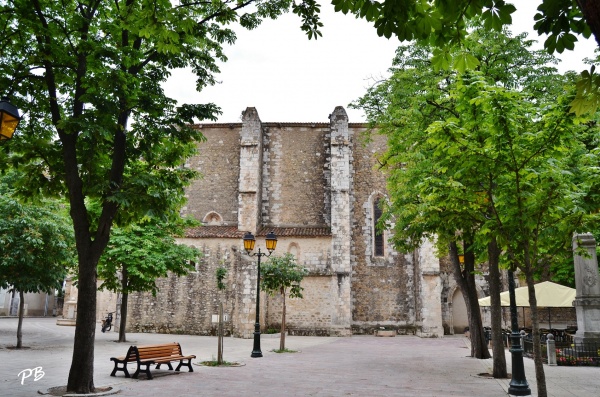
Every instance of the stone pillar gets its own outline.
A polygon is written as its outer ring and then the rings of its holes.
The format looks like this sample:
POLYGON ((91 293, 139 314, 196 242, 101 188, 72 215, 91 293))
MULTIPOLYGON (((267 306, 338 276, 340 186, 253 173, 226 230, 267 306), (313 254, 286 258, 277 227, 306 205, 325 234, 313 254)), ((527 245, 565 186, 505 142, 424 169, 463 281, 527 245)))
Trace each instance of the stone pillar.
POLYGON ((240 231, 249 231, 255 234, 260 224, 261 199, 262 159, 263 138, 261 121, 255 108, 249 107, 243 112, 240 148, 239 198, 238 223, 238 227, 240 231))
MULTIPOLYGON (((248 107, 242 114, 242 129, 240 135, 240 157, 238 209, 238 229, 244 232, 248 231, 256 235, 261 225, 262 177, 263 161, 263 136, 262 125, 257 110, 253 107, 248 107)), ((242 275, 241 305, 239 315, 239 333, 245 338, 251 338, 253 334, 256 311, 256 293, 257 257, 248 258, 240 255, 242 275)), ((261 307, 261 313, 264 313, 264 303, 261 307)), ((257 248, 261 243, 260 239, 257 243, 257 248)), ((239 240, 240 247, 243 240, 239 240)), ((261 303, 266 302, 262 298, 261 303)), ((261 320, 261 326, 265 323, 261 320)))
POLYGON ((349 334, 351 330, 351 274, 352 270, 351 259, 351 211, 352 201, 351 186, 352 164, 351 139, 348 127, 348 117, 343 107, 338 106, 329 117, 331 133, 330 142, 331 160, 331 229, 332 235, 331 262, 332 270, 337 276, 337 291, 338 295, 336 312, 336 316, 333 320, 333 327, 340 329, 339 334, 349 334))
POLYGON ((77 325, 76 324, 77 302, 78 292, 77 288, 73 284, 72 277, 67 277, 65 285, 65 292, 63 308, 63 314, 62 318, 57 318, 57 325, 73 326, 77 325))
POLYGON ((575 274, 576 286, 576 298, 573 304, 576 308, 578 330, 574 338, 575 344, 593 343, 600 344, 600 283, 598 273, 598 267, 596 251, 596 242, 592 234, 574 234, 573 241, 575 274), (582 249, 586 253, 580 253, 582 249))
POLYGON ((435 254, 435 250, 434 243, 429 240, 425 240, 418 251, 418 259, 421 277, 420 283, 421 287, 419 292, 421 305, 421 315, 422 323, 421 328, 417 330, 417 335, 421 337, 443 337, 444 331, 442 321, 442 309, 441 300, 442 284, 440 276, 440 270, 439 259, 435 254))
POLYGON ((556 366, 557 364, 556 345, 553 334, 549 333, 547 336, 547 347, 548 365, 551 366, 556 366))

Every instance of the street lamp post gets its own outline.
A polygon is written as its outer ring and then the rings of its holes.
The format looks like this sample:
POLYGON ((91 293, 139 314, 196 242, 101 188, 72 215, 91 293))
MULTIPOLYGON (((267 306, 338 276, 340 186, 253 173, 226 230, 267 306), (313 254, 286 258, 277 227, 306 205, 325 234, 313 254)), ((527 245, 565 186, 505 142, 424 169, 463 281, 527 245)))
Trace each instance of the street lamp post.
POLYGON ((8 97, 2 97, 0 100, 0 141, 3 141, 11 139, 21 119, 18 111, 17 107, 11 104, 8 97))
POLYGON ((260 345, 260 277, 260 271, 261 257, 266 256, 266 257, 270 256, 276 247, 277 241, 275 234, 271 231, 266 236, 266 246, 268 253, 263 253, 259 248, 257 253, 252 253, 255 243, 255 237, 249 232, 246 233, 243 239, 244 243, 244 248, 248 255, 258 257, 257 274, 256 305, 256 317, 254 335, 254 343, 253 350, 251 354, 252 358, 262 357, 262 353, 260 345))
POLYGON ((510 302, 511 332, 511 346, 510 350, 511 354, 512 370, 512 375, 508 390, 509 395, 522 396, 532 395, 527 381, 525 374, 523 358, 523 348, 521 345, 521 336, 519 332, 518 325, 517 311, 515 294, 514 275, 512 269, 508 269, 508 283, 510 302))

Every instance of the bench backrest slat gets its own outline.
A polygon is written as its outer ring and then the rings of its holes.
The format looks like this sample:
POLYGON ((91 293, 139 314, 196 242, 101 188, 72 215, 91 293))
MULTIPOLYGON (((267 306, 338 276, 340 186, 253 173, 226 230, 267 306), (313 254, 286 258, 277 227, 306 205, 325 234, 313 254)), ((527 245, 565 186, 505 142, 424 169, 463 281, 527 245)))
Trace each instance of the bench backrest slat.
POLYGON ((179 343, 169 343, 169 344, 137 346, 137 354, 138 360, 145 360, 155 358, 164 357, 181 356, 181 348, 179 343))
POLYGON ((125 357, 124 361, 128 362, 146 360, 154 358, 173 357, 182 356, 180 343, 173 342, 173 343, 149 345, 135 346, 130 346, 125 357))

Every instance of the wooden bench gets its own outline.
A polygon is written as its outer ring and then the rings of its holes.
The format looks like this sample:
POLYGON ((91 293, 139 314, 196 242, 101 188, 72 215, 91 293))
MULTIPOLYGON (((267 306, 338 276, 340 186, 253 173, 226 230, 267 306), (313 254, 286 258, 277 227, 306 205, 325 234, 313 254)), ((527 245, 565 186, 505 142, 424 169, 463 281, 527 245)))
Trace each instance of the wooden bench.
POLYGON ((156 365, 155 369, 159 369, 162 364, 167 364, 169 370, 174 370, 170 362, 179 361, 175 371, 179 371, 182 366, 187 366, 190 372, 194 372, 191 363, 191 359, 196 359, 195 355, 184 356, 181 351, 181 347, 179 343, 174 342, 172 343, 138 346, 130 346, 125 356, 119 357, 113 357, 109 360, 114 361, 114 368, 110 376, 116 376, 116 371, 124 371, 126 379, 131 377, 127 369, 127 363, 137 363, 137 369, 132 377, 137 380, 140 371, 145 372, 148 379, 153 379, 152 375, 150 371, 150 365, 156 365), (183 362, 187 359, 187 363, 183 362), (145 369, 141 368, 145 365, 145 369))

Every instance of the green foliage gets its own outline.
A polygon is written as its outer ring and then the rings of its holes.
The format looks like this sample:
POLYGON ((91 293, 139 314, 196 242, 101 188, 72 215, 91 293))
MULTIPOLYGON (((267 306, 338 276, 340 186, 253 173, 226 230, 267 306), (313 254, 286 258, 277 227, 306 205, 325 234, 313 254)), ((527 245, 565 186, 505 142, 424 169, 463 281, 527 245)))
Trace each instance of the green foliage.
POLYGON ((364 109, 371 123, 388 136, 388 151, 380 161, 388 173, 388 187, 391 197, 380 222, 394 225, 394 244, 404 250, 414 249, 425 238, 437 236, 442 256, 449 242, 462 239, 461 234, 474 235, 474 243, 466 249, 476 255, 476 263, 485 262, 487 252, 485 248, 492 237, 496 238, 503 249, 505 263, 517 264, 531 272, 540 262, 552 267, 564 259, 557 252, 567 253, 573 231, 594 218, 590 214, 598 205, 597 141, 598 131, 595 122, 587 122, 568 112, 573 86, 572 76, 561 76, 546 65, 549 59, 547 54, 527 51, 528 43, 522 35, 514 38, 480 29, 464 39, 464 46, 479 62, 478 70, 461 74, 453 70, 432 70, 429 59, 434 47, 423 45, 399 48, 394 64, 392 77, 372 88, 354 106, 364 109))
POLYGON ((290 298, 302 298, 302 288, 300 284, 302 280, 308 273, 307 269, 303 268, 295 262, 294 255, 287 253, 282 257, 271 257, 261 268, 261 289, 273 295, 279 293, 285 295, 288 288, 290 298))
POLYGON ((174 218, 184 200, 183 189, 198 174, 182 165, 195 151, 196 142, 203 139, 201 131, 189 126, 194 120, 215 120, 220 111, 215 104, 183 104, 177 107, 175 100, 165 95, 162 86, 175 68, 191 68, 197 77, 196 86, 198 90, 215 83, 214 74, 219 72, 217 61, 227 61, 222 45, 234 43, 236 37, 228 25, 238 22, 248 28, 254 28, 265 18, 275 18, 293 7, 302 20, 302 27, 311 38, 319 35, 318 5, 313 0, 297 3, 287 0, 252 0, 245 2, 222 0, 209 2, 156 0, 83 1, 14 0, 0 2, 0 26, 4 27, 0 41, 0 92, 11 95, 11 100, 25 115, 16 137, 6 147, 13 153, 9 161, 21 168, 22 178, 17 186, 20 193, 26 196, 42 193, 61 194, 68 191, 79 248, 88 243, 96 252, 80 256, 98 257, 107 241, 112 221, 125 226, 146 216, 163 219, 174 218), (86 205, 87 198, 98 204, 102 210, 92 213, 86 205))
POLYGON ((299 351, 295 350, 291 350, 286 348, 284 349, 273 349, 272 352, 277 353, 296 353, 299 351))
POLYGON ((572 50, 577 39, 572 33, 580 34, 587 38, 591 35, 592 32, 582 13, 576 2, 569 0, 543 0, 541 4, 538 8, 539 13, 534 16, 535 24, 534 26, 538 33, 548 35, 544 45, 551 53, 555 51, 562 53, 565 49, 572 50))
MULTIPOLYGON (((363 0, 331 0, 336 10, 346 14, 351 13, 374 24, 378 35, 389 38, 393 35, 402 41, 425 40, 436 46, 444 46, 460 43, 468 34, 470 22, 480 20, 483 27, 488 30, 501 31, 504 26, 513 24, 512 15, 516 10, 515 6, 504 0, 450 0, 433 2, 416 0, 389 0, 381 2, 375 2, 363 0)), ((549 35, 544 46, 551 54, 555 51, 560 53, 567 49, 572 50, 577 39, 574 34, 580 34, 587 38, 593 33, 590 27, 594 25, 595 20, 586 20, 577 3, 571 0, 542 0, 535 18, 534 27, 538 33, 549 35)), ((587 15, 588 19, 598 18, 598 15, 587 15)))
POLYGON ((575 98, 571 103, 571 108, 570 110, 579 116, 587 114, 592 114, 596 112, 600 103, 600 77, 595 72, 595 66, 592 64, 590 71, 585 70, 581 72, 581 76, 577 84, 577 93, 575 98))
POLYGON ((179 275, 184 275, 195 268, 189 261, 197 261, 202 252, 194 248, 181 244, 177 244, 173 236, 177 230, 173 225, 155 222, 147 222, 126 227, 114 229, 109 244, 101 258, 98 268, 98 277, 103 280, 100 288, 116 292, 128 293, 136 291, 150 291, 155 295, 158 289, 155 282, 157 278, 167 276, 169 272, 179 275), (122 279, 124 270, 126 274, 127 285, 123 288, 122 279))
POLYGON ((223 281, 225 278, 227 274, 227 269, 221 266, 216 269, 217 288, 222 291, 226 288, 226 286, 223 281))
POLYGON ((24 292, 43 292, 52 293, 56 289, 61 290, 63 281, 67 274, 68 269, 72 268, 75 262, 73 232, 71 225, 58 202, 46 200, 35 204, 31 203, 21 203, 13 196, 3 183, 0 192, 0 288, 12 288, 24 292))
MULTIPOLYGON (((506 26, 512 24, 512 15, 516 10, 515 6, 503 0, 449 0, 432 2, 417 0, 385 0, 381 3, 364 0, 332 0, 336 10, 345 14, 350 13, 373 23, 379 36, 390 38, 393 34, 401 41, 419 41, 435 46, 431 60, 433 67, 437 70, 455 69, 461 72, 477 69, 478 65, 468 52, 453 51, 457 46, 465 48, 465 40, 473 26, 481 26, 487 30, 499 32, 506 26)), ((534 26, 539 35, 548 35, 543 46, 551 54, 574 49, 578 34, 588 39, 593 32, 596 42, 600 42, 600 15, 592 2, 576 2, 572 0, 538 0, 539 5, 534 26)), ((577 96, 572 103, 571 109, 578 116, 595 113, 600 101, 600 81, 592 77, 593 71, 583 72, 577 96)))
MULTIPOLYGON (((171 221, 179 217, 179 210, 185 199, 184 188, 198 174, 183 165, 194 154, 197 142, 203 139, 201 131, 189 125, 196 120, 215 120, 220 108, 213 104, 181 104, 165 95, 163 85, 173 69, 188 68, 195 74, 197 91, 214 83, 219 61, 227 61, 222 46, 234 43, 236 37, 229 25, 238 22, 247 28, 256 27, 263 18, 275 18, 292 7, 292 0, 222 0, 206 1, 184 0, 60 0, 0 0, 0 92, 11 96, 11 101, 25 114, 16 136, 2 148, 11 151, 9 162, 20 168, 21 176, 17 189, 25 197, 42 194, 63 194, 68 197, 79 262, 79 300, 77 326, 74 344, 83 347, 83 354, 75 356, 71 367, 67 390, 83 394, 93 392, 93 348, 84 337, 93 333, 97 265, 109 241, 113 224, 127 226, 148 218, 171 221)), ((308 1, 307 6, 298 8, 304 30, 316 37, 319 27, 316 2, 308 1)), ((152 275, 140 285, 152 289, 152 275)), ((141 276, 146 262, 138 263, 141 276)))
POLYGON ((201 365, 213 367, 222 366, 226 366, 224 367, 231 366, 240 366, 240 363, 236 362, 233 362, 223 361, 219 363, 217 360, 212 360, 208 361, 204 361, 200 362, 201 365))

